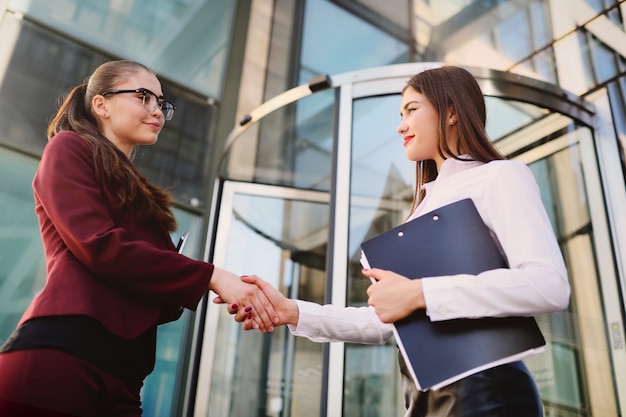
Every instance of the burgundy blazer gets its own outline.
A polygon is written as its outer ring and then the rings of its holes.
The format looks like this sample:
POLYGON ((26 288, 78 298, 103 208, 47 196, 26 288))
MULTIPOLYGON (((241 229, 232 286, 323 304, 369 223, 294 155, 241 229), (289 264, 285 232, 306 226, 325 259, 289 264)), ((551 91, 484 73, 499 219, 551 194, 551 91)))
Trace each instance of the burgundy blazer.
POLYGON ((33 181, 34 199, 46 258, 47 274, 45 286, 36 296, 20 320, 20 324, 31 318, 44 316, 81 314, 95 318, 114 334, 126 338, 134 338, 154 325, 177 318, 182 306, 194 310, 206 291, 213 271, 213 265, 178 254, 168 232, 158 223, 151 221, 140 221, 137 217, 123 213, 118 207, 116 197, 95 173, 103 169, 100 159, 94 158, 92 145, 73 132, 64 131, 59 133, 48 142, 33 181))

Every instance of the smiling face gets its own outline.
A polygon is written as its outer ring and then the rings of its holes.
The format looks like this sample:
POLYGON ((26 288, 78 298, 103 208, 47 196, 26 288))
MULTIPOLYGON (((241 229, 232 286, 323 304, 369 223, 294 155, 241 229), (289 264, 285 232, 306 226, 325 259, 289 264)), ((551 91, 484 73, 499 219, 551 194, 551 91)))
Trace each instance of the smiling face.
MULTIPOLYGON (((164 117, 158 106, 154 111, 150 112, 143 107, 142 93, 121 93, 119 94, 109 94, 104 97, 98 94, 92 99, 92 109, 97 119, 102 132, 106 138, 128 156, 135 145, 147 145, 155 143, 164 124, 164 117)), ((140 69, 119 83, 113 86, 113 89, 122 90, 144 88, 154 92, 158 97, 162 95, 161 85, 155 75, 148 71, 140 69)))
POLYGON ((400 108, 401 120, 397 130, 403 137, 406 156, 410 161, 434 160, 439 167, 444 160, 438 152, 438 131, 439 117, 435 108, 429 100, 423 94, 419 93, 413 88, 409 86, 404 91, 400 108))

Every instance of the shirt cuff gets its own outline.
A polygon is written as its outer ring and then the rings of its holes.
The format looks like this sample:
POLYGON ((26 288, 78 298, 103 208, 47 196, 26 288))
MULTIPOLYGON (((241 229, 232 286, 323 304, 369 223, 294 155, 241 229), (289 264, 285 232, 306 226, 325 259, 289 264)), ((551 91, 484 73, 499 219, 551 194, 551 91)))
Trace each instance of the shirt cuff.
POLYGON ((431 321, 442 321, 452 319, 458 317, 458 311, 459 302, 447 283, 445 277, 439 277, 435 278, 422 278, 422 288, 426 304, 426 313, 429 317, 431 321))
POLYGON ((301 335, 308 334, 307 331, 310 331, 310 326, 311 320, 315 318, 318 311, 319 304, 314 303, 296 299, 296 304, 298 308, 298 325, 288 324, 287 326, 290 331, 296 336, 301 335))

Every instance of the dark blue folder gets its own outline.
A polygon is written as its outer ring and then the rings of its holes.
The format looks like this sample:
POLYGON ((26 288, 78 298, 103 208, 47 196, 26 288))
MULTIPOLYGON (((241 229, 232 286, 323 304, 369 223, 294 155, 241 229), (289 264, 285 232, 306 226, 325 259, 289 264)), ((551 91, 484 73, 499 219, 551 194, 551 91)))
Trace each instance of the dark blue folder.
MULTIPOLYGON (((439 388, 482 370, 529 356, 542 350, 546 343, 533 317, 522 317, 465 319, 431 322, 423 310, 394 323, 396 340, 416 384, 422 390, 439 388)), ((411 278, 428 277, 432 279, 444 275, 467 274, 475 275, 485 271, 500 268, 507 268, 507 264, 471 199, 464 199, 432 211, 364 242, 361 246, 370 267, 390 270, 411 278)))

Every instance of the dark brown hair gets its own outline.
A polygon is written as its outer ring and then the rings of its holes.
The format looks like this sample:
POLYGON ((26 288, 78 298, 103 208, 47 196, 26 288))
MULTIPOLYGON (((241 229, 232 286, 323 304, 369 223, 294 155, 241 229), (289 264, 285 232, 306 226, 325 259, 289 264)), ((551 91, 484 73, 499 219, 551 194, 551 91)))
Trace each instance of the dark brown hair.
POLYGON ((99 158, 104 170, 97 175, 103 175, 107 185, 118 194, 119 204, 127 213, 132 213, 142 219, 155 219, 171 232, 176 230, 176 221, 171 209, 172 198, 167 192, 150 183, 144 175, 132 164, 131 160, 103 135, 91 108, 92 100, 94 96, 123 82, 125 78, 141 71, 153 72, 143 65, 134 61, 119 60, 107 62, 99 66, 85 82, 71 89, 64 99, 48 128, 47 135, 49 141, 60 131, 67 130, 75 132, 92 145, 94 150, 94 159, 99 158))
MULTIPOLYGON (((448 154, 457 160, 463 149, 470 159, 483 162, 505 159, 492 143, 486 133, 486 107, 484 97, 476 80, 467 70, 454 66, 444 66, 439 68, 426 70, 415 75, 410 79, 402 91, 403 95, 409 86, 427 98, 434 107, 439 117, 437 140, 439 154, 445 159, 448 154), (456 149, 451 149, 446 136, 446 131, 448 112, 451 108, 456 112, 458 137, 456 149)), ((434 161, 416 161, 416 188, 411 212, 424 197, 424 192, 418 188, 422 184, 433 180, 438 176, 437 168, 434 161)))

